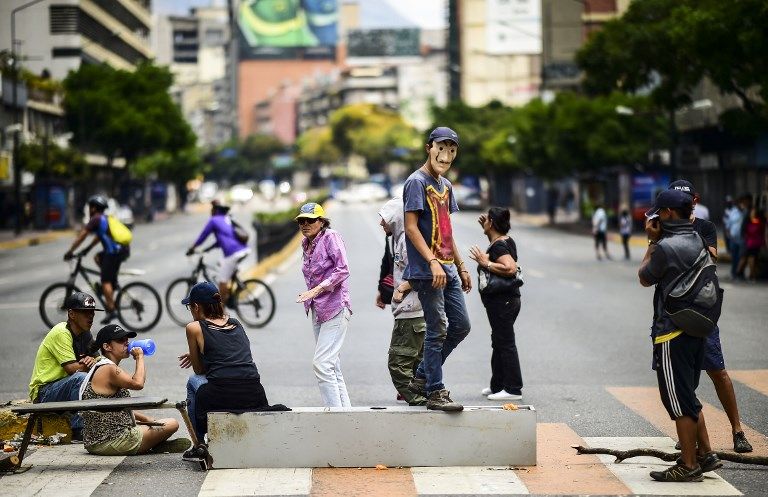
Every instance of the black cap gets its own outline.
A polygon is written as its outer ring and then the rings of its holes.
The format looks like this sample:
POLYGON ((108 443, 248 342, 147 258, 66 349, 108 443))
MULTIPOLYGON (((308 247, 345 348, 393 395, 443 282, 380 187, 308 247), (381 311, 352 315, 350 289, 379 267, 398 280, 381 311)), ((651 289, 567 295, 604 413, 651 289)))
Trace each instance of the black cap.
POLYGON ((455 131, 450 128, 446 127, 437 127, 430 133, 429 137, 428 142, 440 142, 450 140, 454 142, 458 145, 459 143, 459 139, 458 135, 455 131))
POLYGON ((74 292, 66 299, 65 308, 69 310, 86 310, 103 311, 103 309, 97 309, 95 298, 86 293, 77 291, 79 292, 74 292))
POLYGON ((659 210, 663 208, 682 208, 684 207, 691 208, 692 204, 692 196, 682 190, 668 189, 659 193, 652 208, 645 213, 645 217, 650 217, 658 213, 659 210))
POLYGON ((113 340, 117 340, 125 337, 132 338, 137 336, 136 332, 126 330, 117 324, 109 324, 100 329, 94 342, 100 347, 105 343, 113 340))
POLYGON ((182 305, 187 305, 191 303, 216 303, 221 301, 218 288, 215 284, 205 281, 196 284, 191 288, 188 296, 181 301, 182 305))
POLYGON ((691 182, 683 179, 677 180, 671 183, 668 188, 670 190, 677 190, 686 193, 692 197, 697 194, 696 190, 691 182))

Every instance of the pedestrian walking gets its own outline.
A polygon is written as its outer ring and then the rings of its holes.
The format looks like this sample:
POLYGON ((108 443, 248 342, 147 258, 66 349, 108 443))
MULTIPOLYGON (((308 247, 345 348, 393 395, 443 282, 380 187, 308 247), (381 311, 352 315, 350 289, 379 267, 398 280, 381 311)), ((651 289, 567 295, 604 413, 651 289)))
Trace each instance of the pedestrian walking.
POLYGON ((388 355, 388 367, 393 384, 401 397, 410 405, 426 405, 426 398, 421 394, 413 392, 407 387, 423 357, 423 348, 426 326, 422 309, 416 293, 411 291, 410 284, 402 278, 408 262, 405 238, 403 204, 402 197, 396 197, 386 202, 379 212, 382 228, 392 241, 391 262, 393 292, 390 304, 394 322, 388 355))
POLYGON ((306 314, 311 315, 316 345, 313 360, 313 367, 318 383, 323 404, 327 407, 350 407, 351 404, 341 367, 340 354, 348 328, 351 315, 351 310, 348 281, 349 271, 345 246, 341 235, 330 227, 330 222, 322 206, 316 203, 307 203, 302 206, 296 220, 304 237, 302 242, 303 260, 302 269, 307 288, 306 292, 299 294, 297 301, 303 303, 306 314))
POLYGON ((601 203, 597 203, 592 218, 592 229, 595 245, 596 256, 598 260, 602 260, 600 252, 600 248, 602 248, 605 258, 610 260, 611 258, 608 252, 607 245, 607 225, 608 221, 606 212, 601 203))
POLYGON ((631 236, 632 230, 632 219, 629 213, 628 209, 623 209, 621 213, 620 220, 620 233, 624 250, 625 256, 625 260, 630 260, 630 254, 629 241, 631 236))
MULTIPOLYGON (((172 418, 154 419, 138 411, 126 411, 108 412, 84 411, 84 447, 90 454, 106 456, 121 456, 141 454, 151 452, 182 452, 191 446, 191 440, 184 438, 167 441, 179 428, 178 420, 172 418), (146 424, 138 425, 136 423, 152 423, 152 427, 146 424)), ((129 339, 136 337, 136 333, 125 330, 117 324, 110 324, 99 330, 96 339, 92 344, 90 351, 95 354, 100 353, 102 358, 89 372, 79 391, 79 400, 128 398, 130 394, 129 390, 142 390, 145 384, 146 374, 143 351, 140 347, 129 348, 129 339), (135 361, 135 370, 132 376, 119 367, 121 360, 132 356, 135 361)))
POLYGON ((746 268, 749 270, 749 281, 755 282, 757 279, 757 262, 761 249, 766 243, 766 234, 765 217, 762 211, 755 206, 752 206, 744 220, 742 230, 744 237, 745 252, 739 264, 738 274, 744 274, 746 268))
POLYGON ((655 285, 654 301, 654 319, 652 328, 653 350, 653 366, 657 373, 657 379, 662 402, 671 418, 675 421, 676 429, 681 446, 681 456, 674 465, 662 471, 653 471, 649 474, 654 480, 672 482, 694 482, 703 481, 702 474, 719 468, 723 465, 711 448, 701 404, 696 396, 706 344, 705 339, 684 333, 671 319, 665 308, 664 294, 677 278, 695 264, 704 249, 700 237, 694 230, 690 219, 693 208, 692 198, 684 192, 672 189, 663 191, 657 196, 654 206, 646 214, 645 230, 649 240, 649 244, 638 273, 640 284, 645 287, 655 285))
POLYGON ((731 257, 731 265, 730 274, 732 279, 738 279, 744 277, 739 272, 740 261, 745 250, 745 245, 743 229, 744 221, 748 212, 748 196, 742 195, 737 201, 736 205, 727 211, 727 216, 725 222, 725 227, 728 233, 728 250, 731 257))
POLYGON ((477 245, 470 248, 470 256, 478 265, 480 271, 485 270, 502 278, 498 281, 506 283, 493 291, 490 280, 485 289, 481 289, 481 299, 485 308, 491 328, 491 340, 492 348, 490 385, 481 391, 490 400, 522 400, 523 381, 515 336, 514 325, 521 308, 519 284, 514 282, 518 269, 517 263, 518 257, 515 241, 507 235, 510 229, 510 213, 508 209, 493 207, 486 213, 480 216, 478 220, 490 244, 484 253, 477 245))
POLYGON ((409 176, 404 186, 404 202, 406 242, 408 263, 403 276, 417 293, 423 310, 426 324, 423 359, 409 385, 412 391, 427 396, 427 409, 450 411, 462 411, 464 406, 453 401, 443 382, 442 365, 450 354, 467 335, 470 330, 470 324, 462 291, 471 292, 472 282, 453 238, 450 214, 458 210, 451 183, 443 176, 450 168, 458 153, 459 137, 455 131, 446 127, 437 127, 430 134, 425 149, 428 156, 423 165, 409 176))
MULTIPOLYGON (((32 402, 37 403, 77 400, 80 388, 88 372, 96 362, 97 355, 91 355, 90 346, 94 339, 90 332, 96 312, 104 309, 97 309, 94 297, 84 292, 73 292, 67 299, 64 306, 67 310, 67 321, 56 324, 46 335, 39 347, 36 355, 32 374, 29 385, 29 397, 32 402)), ((71 417, 72 440, 82 440, 83 419, 78 413, 71 417)))
MULTIPOLYGON (((726 369, 721 343, 719 326, 716 325, 714 330, 706 339, 704 359, 700 367, 706 371, 712 381, 719 399, 728 417, 732 430, 733 444, 735 452, 749 452, 753 450, 744 433, 740 421, 740 417, 733 384, 726 369)), ((695 212, 691 218, 692 228, 704 241, 712 258, 716 263, 718 254, 717 245, 717 232, 716 227, 712 222, 695 217, 695 212)), ((677 180, 669 185, 669 189, 680 191, 688 195, 694 207, 700 198, 692 183, 686 180, 677 180)))
MULTIPOLYGON (((211 282, 205 281, 192 286, 188 296, 180 302, 189 308, 193 320, 185 328, 189 352, 179 355, 180 367, 193 369, 194 373, 187 382, 187 405, 189 416, 199 442, 202 443, 207 432, 207 413, 213 411, 284 410, 271 408, 260 380, 260 375, 252 357, 250 342, 241 323, 225 314, 222 298, 216 285, 211 282)), ((184 453, 184 459, 199 459, 199 447, 194 447, 184 453)))

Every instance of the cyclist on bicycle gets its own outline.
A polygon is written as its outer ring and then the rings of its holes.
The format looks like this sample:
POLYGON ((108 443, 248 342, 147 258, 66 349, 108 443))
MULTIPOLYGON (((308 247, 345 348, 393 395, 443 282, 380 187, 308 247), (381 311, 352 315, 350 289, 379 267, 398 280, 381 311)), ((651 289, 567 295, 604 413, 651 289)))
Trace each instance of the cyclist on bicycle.
POLYGON ((196 247, 202 244, 212 232, 217 242, 212 246, 221 248, 224 256, 219 265, 219 271, 217 277, 219 290, 222 300, 229 307, 234 307, 233 303, 229 296, 229 287, 232 277, 237 269, 238 264, 250 254, 250 250, 246 244, 240 241, 236 235, 231 219, 228 214, 230 207, 222 204, 216 199, 212 203, 211 217, 194 243, 185 254, 188 256, 193 254, 196 247))
POLYGON ((69 250, 64 255, 64 260, 72 259, 75 249, 86 239, 89 234, 94 234, 93 242, 84 250, 85 254, 100 241, 104 250, 97 253, 94 259, 101 270, 101 285, 105 300, 107 314, 100 324, 107 324, 116 318, 114 298, 114 291, 118 284, 118 274, 121 263, 130 256, 130 246, 117 243, 110 234, 107 215, 103 214, 107 207, 107 199, 100 195, 94 195, 88 199, 90 220, 77 236, 69 250))

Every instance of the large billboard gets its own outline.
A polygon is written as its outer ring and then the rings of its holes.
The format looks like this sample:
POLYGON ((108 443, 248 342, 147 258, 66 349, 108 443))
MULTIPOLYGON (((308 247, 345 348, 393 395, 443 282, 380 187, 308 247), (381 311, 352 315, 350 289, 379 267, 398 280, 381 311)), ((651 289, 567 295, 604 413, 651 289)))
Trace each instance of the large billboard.
POLYGON ((536 54, 542 54, 542 21, 541 0, 486 0, 486 53, 497 55, 536 54))
POLYGON ((337 41, 338 9, 337 0, 240 0, 236 10, 238 29, 240 59, 315 59, 334 58, 337 41))

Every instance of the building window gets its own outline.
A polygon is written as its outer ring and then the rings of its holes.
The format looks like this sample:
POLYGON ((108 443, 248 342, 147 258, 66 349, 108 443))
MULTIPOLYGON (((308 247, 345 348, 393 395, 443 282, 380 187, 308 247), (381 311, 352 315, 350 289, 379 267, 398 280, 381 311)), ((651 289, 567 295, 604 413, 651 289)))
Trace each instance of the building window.
POLYGON ((52 5, 50 8, 50 34, 77 34, 78 30, 79 8, 75 5, 71 6, 67 5, 52 5))

